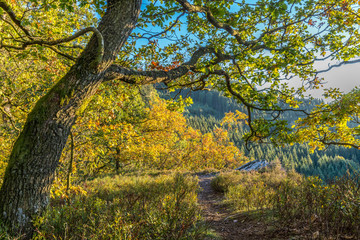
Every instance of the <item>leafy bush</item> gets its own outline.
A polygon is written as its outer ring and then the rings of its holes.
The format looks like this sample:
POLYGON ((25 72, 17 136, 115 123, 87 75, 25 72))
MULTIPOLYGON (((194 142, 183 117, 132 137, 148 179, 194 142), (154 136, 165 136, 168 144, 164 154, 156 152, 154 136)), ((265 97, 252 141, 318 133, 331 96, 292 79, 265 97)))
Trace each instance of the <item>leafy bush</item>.
POLYGON ((52 200, 52 208, 49 208, 44 216, 36 220, 37 232, 35 239, 158 239, 198 239, 205 229, 199 224, 200 216, 197 204, 197 179, 193 177, 175 174, 171 175, 154 177, 146 176, 137 177, 131 176, 118 176, 101 178, 82 184, 87 194, 70 196, 70 204, 65 204, 62 198, 52 200))
POLYGON ((263 172, 243 172, 235 171, 223 173, 216 177, 212 183, 214 189, 225 193, 225 202, 231 205, 236 211, 262 210, 267 209, 266 214, 271 213, 272 220, 276 220, 276 226, 280 229, 297 229, 301 231, 301 234, 312 237, 315 236, 322 239, 357 239, 360 235, 360 190, 360 175, 349 175, 336 179, 334 182, 327 184, 317 177, 310 177, 306 178, 294 172, 285 172, 277 167, 273 167, 263 172))
POLYGON ((278 188, 275 200, 274 211, 283 225, 304 225, 313 232, 318 231, 320 237, 351 238, 358 238, 360 235, 360 228, 359 224, 360 218, 360 194, 359 175, 352 176, 348 175, 334 181, 332 184, 325 184, 322 180, 317 177, 308 177, 300 184, 296 184, 285 181, 278 188))
POLYGON ((225 202, 233 206, 235 210, 248 210, 253 209, 257 210, 271 207, 277 187, 279 186, 284 179, 291 179, 295 180, 300 178, 300 175, 293 172, 288 173, 281 168, 280 164, 275 162, 268 168, 264 169, 260 172, 256 171, 247 172, 241 171, 234 171, 222 173, 212 181, 212 186, 216 191, 225 192, 225 202))
POLYGON ((264 182, 260 181, 259 182, 255 182, 251 184, 240 184, 230 187, 228 192, 226 194, 226 202, 230 203, 235 209, 239 210, 248 209, 246 210, 254 209, 259 210, 259 209, 263 210, 265 208, 269 207, 272 202, 271 199, 273 198, 274 192, 271 188, 267 187, 264 182))

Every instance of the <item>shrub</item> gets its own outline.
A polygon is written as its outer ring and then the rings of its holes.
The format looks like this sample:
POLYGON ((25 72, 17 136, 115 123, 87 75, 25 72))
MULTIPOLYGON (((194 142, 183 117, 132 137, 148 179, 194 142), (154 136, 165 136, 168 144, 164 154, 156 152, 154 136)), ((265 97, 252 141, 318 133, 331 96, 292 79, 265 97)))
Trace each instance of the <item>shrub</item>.
POLYGON ((200 217, 196 192, 198 187, 196 178, 177 174, 157 177, 143 176, 139 177, 129 176, 118 176, 99 179, 84 183, 83 187, 86 191, 87 195, 75 195, 70 197, 70 204, 59 204, 61 199, 53 199, 53 208, 49 208, 44 216, 36 220, 37 232, 35 239, 158 239, 198 239, 204 229, 199 223, 200 217))
POLYGON ((300 179, 300 175, 293 172, 288 173, 284 170, 281 167, 277 162, 268 168, 264 169, 260 172, 256 171, 244 172, 246 171, 232 171, 219 174, 212 182, 212 186, 216 191, 225 192, 225 202, 231 205, 236 210, 251 210, 249 209, 261 210, 272 207, 274 197, 277 187, 286 179, 293 179, 293 181, 300 179))
POLYGON ((314 233, 319 239, 359 239, 360 233, 360 188, 360 175, 349 175, 336 179, 334 182, 327 184, 317 177, 311 177, 305 178, 294 172, 286 172, 277 168, 273 168, 264 171, 263 173, 255 172, 243 172, 235 171, 222 173, 213 180, 212 186, 216 189, 225 193, 225 203, 229 204, 237 211, 262 210, 267 209, 266 214, 270 212, 273 217, 272 220, 276 220, 276 226, 280 229, 300 229, 303 235, 310 236, 314 233))
POLYGON ((244 175, 239 173, 239 171, 230 171, 228 172, 224 172, 215 177, 211 182, 211 185, 213 189, 219 192, 223 192, 221 193, 227 192, 230 186, 233 186, 240 183, 244 181, 243 177, 246 175, 244 175))
POLYGON ((360 227, 358 224, 360 220, 360 197, 359 176, 352 176, 348 175, 334 181, 332 184, 325 184, 322 180, 317 177, 308 177, 300 184, 290 184, 287 182, 283 182, 277 191, 274 208, 274 212, 279 218, 280 222, 284 225, 292 224, 293 225, 304 225, 313 232, 318 231, 321 237, 330 237, 334 238, 351 237, 357 238, 360 234, 360 227))

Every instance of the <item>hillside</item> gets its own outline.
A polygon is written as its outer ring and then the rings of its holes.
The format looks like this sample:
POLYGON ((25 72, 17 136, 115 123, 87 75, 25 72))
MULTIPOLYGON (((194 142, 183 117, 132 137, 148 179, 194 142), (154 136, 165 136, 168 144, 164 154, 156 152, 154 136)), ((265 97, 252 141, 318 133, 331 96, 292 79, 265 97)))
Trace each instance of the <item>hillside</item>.
MULTIPOLYGON (((356 149, 336 146, 331 146, 323 151, 316 151, 311 154, 309 146, 302 144, 288 145, 284 147, 277 147, 266 144, 258 144, 251 146, 250 152, 246 148, 242 136, 247 129, 247 125, 238 125, 236 131, 230 132, 230 138, 235 144, 245 155, 251 159, 264 159, 272 161, 278 158, 281 162, 288 170, 293 168, 298 172, 308 176, 318 176, 325 180, 331 180, 338 176, 342 176, 347 171, 353 172, 360 169, 360 151, 356 149)), ((234 100, 223 96, 220 92, 214 91, 196 91, 189 94, 194 103, 187 107, 185 113, 189 125, 196 129, 198 129, 203 133, 212 132, 215 126, 220 126, 220 121, 228 111, 234 112, 237 110, 244 112, 244 108, 234 100)), ((303 101, 302 108, 308 111, 323 101, 317 99, 310 101, 303 101)), ((283 116, 290 124, 298 119, 299 115, 293 112, 287 112, 283 116)), ((162 93, 162 97, 169 97, 168 94, 162 93)), ((181 96, 186 97, 185 93, 181 96)))

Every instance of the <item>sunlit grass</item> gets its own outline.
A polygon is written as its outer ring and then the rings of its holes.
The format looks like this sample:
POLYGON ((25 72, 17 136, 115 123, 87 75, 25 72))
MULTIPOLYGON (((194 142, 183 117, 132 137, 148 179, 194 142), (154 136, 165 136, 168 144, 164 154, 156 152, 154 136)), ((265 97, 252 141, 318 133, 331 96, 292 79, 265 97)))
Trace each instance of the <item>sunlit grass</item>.
POLYGON ((198 187, 197 178, 188 175, 169 173, 170 174, 153 176, 149 175, 141 176, 117 176, 98 178, 92 181, 85 182, 82 186, 87 194, 71 195, 69 201, 59 198, 53 199, 51 206, 43 217, 38 218, 35 225, 38 227, 36 239, 163 239, 198 239, 206 230, 201 223, 200 211, 197 204, 197 193, 198 187))

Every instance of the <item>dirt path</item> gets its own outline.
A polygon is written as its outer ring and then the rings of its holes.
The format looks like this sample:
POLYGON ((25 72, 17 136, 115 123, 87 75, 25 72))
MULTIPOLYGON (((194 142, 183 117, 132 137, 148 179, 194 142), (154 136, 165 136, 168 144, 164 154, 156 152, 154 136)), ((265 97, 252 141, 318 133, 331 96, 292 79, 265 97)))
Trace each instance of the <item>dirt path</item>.
MULTIPOLYGON (((199 175, 199 184, 202 190, 199 193, 198 200, 202 210, 205 221, 220 239, 226 240, 247 240, 278 239, 282 239, 274 236, 275 232, 271 231, 271 226, 268 226, 264 223, 249 219, 244 215, 235 215, 223 205, 221 203, 223 199, 223 195, 216 192, 211 188, 211 181, 214 177, 214 174, 199 175)), ((219 239, 215 237, 210 237, 206 240, 219 239)))

